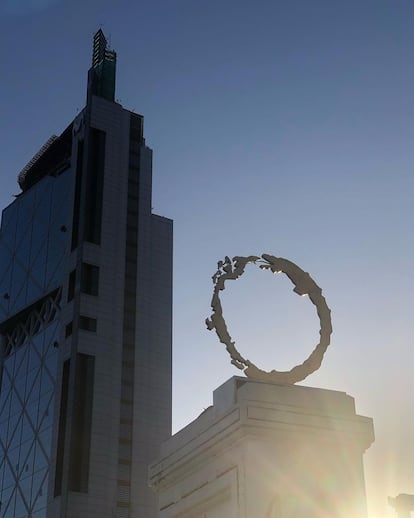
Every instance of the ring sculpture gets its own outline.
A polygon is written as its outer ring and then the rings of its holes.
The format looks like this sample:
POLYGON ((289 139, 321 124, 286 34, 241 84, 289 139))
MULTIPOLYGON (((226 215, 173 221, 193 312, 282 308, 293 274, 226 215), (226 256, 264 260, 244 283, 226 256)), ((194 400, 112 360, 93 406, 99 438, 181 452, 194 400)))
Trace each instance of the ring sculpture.
POLYGON ((231 357, 231 363, 244 372, 248 377, 260 381, 282 384, 293 384, 303 380, 320 367, 325 352, 330 343, 330 338, 332 330, 330 311, 323 296, 322 291, 309 274, 287 259, 275 257, 264 253, 261 257, 253 256, 244 257, 236 256, 231 260, 227 256, 224 261, 218 261, 218 270, 213 276, 214 290, 211 305, 213 311, 211 317, 206 319, 207 330, 215 329, 220 342, 224 344, 231 357), (244 272, 246 265, 250 263, 258 264, 261 269, 270 271, 274 273, 285 273, 294 285, 294 292, 302 296, 307 295, 316 307, 320 323, 320 341, 307 359, 301 364, 294 367, 288 371, 279 371, 273 370, 269 372, 260 369, 249 360, 244 358, 238 351, 228 331, 223 315, 219 292, 225 290, 225 281, 238 279, 244 272))

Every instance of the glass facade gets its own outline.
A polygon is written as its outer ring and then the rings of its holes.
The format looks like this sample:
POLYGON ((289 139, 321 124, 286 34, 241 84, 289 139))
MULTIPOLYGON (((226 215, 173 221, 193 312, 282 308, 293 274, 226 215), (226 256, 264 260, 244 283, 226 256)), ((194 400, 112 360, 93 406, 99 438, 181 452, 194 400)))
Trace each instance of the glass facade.
POLYGON ((71 170, 67 169, 59 177, 47 176, 21 195, 3 211, 0 233, 0 322, 6 320, 54 289, 62 285, 64 269, 62 265, 68 249, 68 231, 70 214, 68 193, 70 192, 71 170))
MULTIPOLYGON (((59 324, 56 319, 49 322, 46 320, 30 327, 34 330, 39 329, 33 335, 28 328, 24 342, 16 349, 12 349, 13 344, 9 344, 10 354, 4 359, 0 397, 0 497, 1 503, 0 514, 1 518, 40 518, 46 516, 47 492, 51 452, 53 417, 56 388, 58 350, 55 346, 58 340, 59 324)), ((6 340, 13 340, 13 335, 7 335, 6 340)))
POLYGON ((71 170, 67 169, 57 176, 47 176, 18 196, 16 200, 3 211, 0 233, 0 330, 3 337, 3 357, 1 369, 0 406, 0 518, 45 518, 51 457, 53 417, 57 379, 58 345, 60 329, 59 311, 65 270, 64 265, 70 245, 70 210, 71 170))

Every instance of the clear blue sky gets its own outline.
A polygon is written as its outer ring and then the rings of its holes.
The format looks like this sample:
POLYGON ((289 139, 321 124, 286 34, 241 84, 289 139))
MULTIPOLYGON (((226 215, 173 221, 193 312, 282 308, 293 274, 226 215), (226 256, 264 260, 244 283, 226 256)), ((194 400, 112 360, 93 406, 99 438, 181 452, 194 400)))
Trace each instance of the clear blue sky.
MULTIPOLYGON (((333 316, 334 334, 322 368, 303 384, 345 391, 355 397, 359 413, 374 417, 376 440, 364 459, 372 518, 389 517, 385 497, 402 492, 414 493, 414 366, 413 341, 414 239, 413 235, 414 3, 410 0, 300 0, 280 1, 190 0, 114 1, 98 0, 0 0, 1 68, 0 128, 2 147, 0 158, 0 206, 4 207, 18 191, 15 176, 52 133, 59 133, 84 105, 93 34, 101 24, 118 54, 117 97, 123 105, 144 115, 147 142, 154 150, 154 211, 175 220, 174 365, 174 425, 176 430, 197 416, 211 401, 211 391, 236 372, 214 334, 206 331, 203 322, 210 313, 211 279, 217 260, 227 256, 268 253, 289 258, 311 274, 323 289, 333 316)), ((311 303, 293 294, 288 281, 251 268, 236 286, 229 285, 222 300, 230 331, 241 351, 265 368, 288 369, 308 355, 318 339, 318 323, 311 303)))

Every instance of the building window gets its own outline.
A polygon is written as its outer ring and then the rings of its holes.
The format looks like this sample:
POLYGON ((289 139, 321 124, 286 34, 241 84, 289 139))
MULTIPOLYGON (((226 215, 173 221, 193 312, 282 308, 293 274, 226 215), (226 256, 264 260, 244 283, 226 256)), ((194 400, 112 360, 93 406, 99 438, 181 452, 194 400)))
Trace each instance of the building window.
POLYGON ((68 288, 68 292, 67 301, 69 302, 74 299, 75 292, 76 274, 76 270, 74 270, 70 273, 69 277, 68 288))
POLYGON ((96 296, 98 295, 99 287, 99 267, 91 264, 86 263, 82 263, 81 280, 81 289, 82 293, 91 295, 96 296))
POLYGON ((63 468, 64 452, 66 428, 68 396, 70 360, 66 360, 63 364, 60 410, 59 417, 59 428, 56 461, 55 483, 54 496, 58 496, 62 494, 63 468))
POLYGON ((79 327, 80 329, 92 332, 96 332, 97 328, 97 321, 96 319, 84 316, 80 315, 82 316, 79 316, 79 327))
POLYGON ((74 250, 78 246, 79 234, 80 207, 81 199, 81 192, 82 176, 84 148, 83 141, 79 141, 78 144, 77 160, 76 165, 75 190, 74 199, 73 217, 72 230, 72 240, 71 249, 74 250))
POLYGON ((105 142, 106 134, 102 131, 91 127, 89 138, 89 158, 85 197, 85 206, 84 237, 86 241, 99 245, 101 241, 101 227, 103 198, 104 178, 105 156, 105 142))
POLYGON ((77 355, 74 389, 74 402, 70 424, 68 420, 69 383, 71 364, 70 360, 66 360, 63 365, 61 397, 58 440, 56 462, 55 487, 54 496, 62 495, 63 469, 66 430, 69 425, 72 431, 71 437, 68 488, 72 491, 83 492, 88 492, 89 467, 91 432, 93 401, 94 371, 94 357, 79 353, 77 355))
POLYGON ((66 326, 65 331, 65 337, 67 338, 72 335, 73 329, 73 322, 69 322, 66 326))
POLYGON ((72 432, 69 479, 69 489, 78 492, 88 492, 91 431, 92 420, 93 398, 94 372, 94 357, 79 353, 77 355, 76 379, 75 383, 74 404, 72 419, 72 432))

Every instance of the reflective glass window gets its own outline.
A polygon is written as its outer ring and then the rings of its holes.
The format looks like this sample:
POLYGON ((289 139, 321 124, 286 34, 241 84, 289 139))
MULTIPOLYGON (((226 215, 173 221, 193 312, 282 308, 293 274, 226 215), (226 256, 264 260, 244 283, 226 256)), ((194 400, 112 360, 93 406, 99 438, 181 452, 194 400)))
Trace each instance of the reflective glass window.
POLYGON ((58 338, 58 321, 54 321, 34 326, 26 326, 26 330, 38 328, 35 336, 27 333, 22 344, 4 359, 2 382, 0 389, 0 485, 1 517, 13 518, 41 517, 46 507, 48 478, 50 468, 52 427, 57 371, 57 350, 53 344, 58 338))
POLYGON ((64 173, 57 177, 45 177, 30 189, 22 194, 9 206, 3 212, 0 234, 0 321, 6 320, 9 316, 20 311, 24 306, 29 305, 63 283, 63 262, 69 250, 68 235, 67 228, 69 224, 70 211, 68 195, 72 173, 68 168, 64 173))

